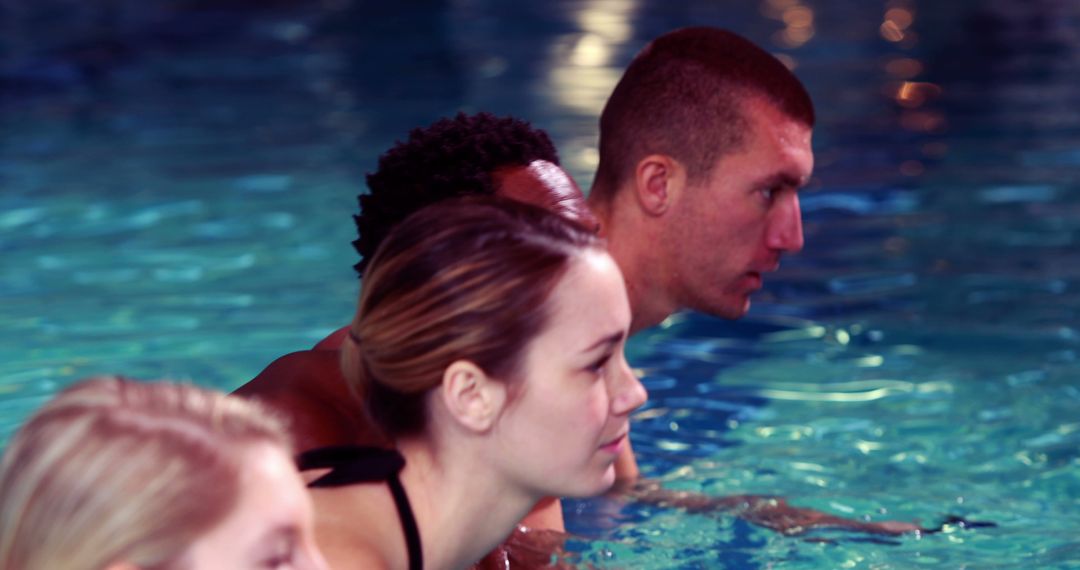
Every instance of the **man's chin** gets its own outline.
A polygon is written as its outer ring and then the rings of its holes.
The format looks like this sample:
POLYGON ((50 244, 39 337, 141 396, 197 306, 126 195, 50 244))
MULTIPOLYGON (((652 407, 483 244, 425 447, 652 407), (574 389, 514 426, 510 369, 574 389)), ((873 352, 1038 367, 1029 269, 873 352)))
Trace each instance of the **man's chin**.
POLYGON ((747 295, 737 298, 727 298, 711 304, 709 306, 696 309, 700 312, 708 314, 712 316, 732 320, 736 320, 745 316, 750 309, 751 303, 749 296, 747 295))
POLYGON ((751 304, 749 297, 747 297, 740 307, 736 310, 732 311, 732 313, 728 316, 725 317, 732 320, 741 319, 747 314, 750 308, 751 304))

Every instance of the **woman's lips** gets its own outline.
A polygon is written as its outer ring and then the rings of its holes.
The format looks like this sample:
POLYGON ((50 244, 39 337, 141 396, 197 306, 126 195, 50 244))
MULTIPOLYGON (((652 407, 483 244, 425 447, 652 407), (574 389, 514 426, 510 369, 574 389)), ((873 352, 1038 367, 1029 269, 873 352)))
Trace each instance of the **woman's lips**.
POLYGON ((625 433, 601 445, 600 448, 603 452, 604 451, 611 453, 617 453, 626 437, 625 433))

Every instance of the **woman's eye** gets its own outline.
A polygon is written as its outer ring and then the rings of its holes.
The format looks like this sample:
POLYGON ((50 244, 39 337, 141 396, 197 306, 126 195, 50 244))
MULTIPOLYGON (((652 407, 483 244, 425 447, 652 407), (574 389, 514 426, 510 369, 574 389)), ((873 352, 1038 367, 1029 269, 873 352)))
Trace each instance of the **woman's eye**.
POLYGON ((767 201, 772 202, 775 198, 776 194, 778 193, 779 189, 775 187, 771 187, 769 188, 765 188, 760 191, 762 195, 767 201))
POLYGON ((263 562, 263 567, 268 569, 277 570, 284 570, 291 569, 294 564, 296 545, 292 538, 283 540, 273 554, 263 562))
POLYGON ((592 373, 595 374, 602 372, 604 367, 609 360, 611 356, 610 354, 606 354, 595 361, 587 367, 587 370, 592 373))
POLYGON ((276 570, 284 570, 292 568, 292 556, 289 554, 267 560, 264 566, 269 569, 276 570))

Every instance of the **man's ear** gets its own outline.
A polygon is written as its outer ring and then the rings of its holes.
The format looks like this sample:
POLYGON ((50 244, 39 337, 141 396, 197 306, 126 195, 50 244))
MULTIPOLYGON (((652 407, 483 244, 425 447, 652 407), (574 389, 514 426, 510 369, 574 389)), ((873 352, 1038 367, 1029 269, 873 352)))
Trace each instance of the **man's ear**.
POLYGON ((641 208, 648 214, 654 216, 659 216, 665 213, 680 196, 686 181, 686 170, 677 160, 667 155, 659 154, 651 154, 638 161, 635 170, 635 189, 638 202, 641 208))
POLYGON ((466 360, 454 361, 445 371, 440 392, 447 410, 453 418, 466 428, 478 432, 484 432, 491 428, 501 412, 506 400, 506 385, 490 377, 474 363, 466 360))

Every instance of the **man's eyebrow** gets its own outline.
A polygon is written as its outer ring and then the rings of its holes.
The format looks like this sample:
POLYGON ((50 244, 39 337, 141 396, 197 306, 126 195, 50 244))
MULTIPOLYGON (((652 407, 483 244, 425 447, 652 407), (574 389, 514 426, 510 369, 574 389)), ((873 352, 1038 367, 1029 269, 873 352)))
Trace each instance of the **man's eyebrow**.
POLYGON ((767 176, 756 182, 755 187, 759 188, 766 187, 772 187, 780 185, 789 186, 796 188, 802 187, 804 182, 797 177, 793 176, 786 172, 777 172, 767 176))
POLYGON ((624 338, 625 334, 623 331, 619 331, 605 336, 592 344, 580 352, 584 353, 591 352, 600 347, 603 346, 616 344, 624 338))

